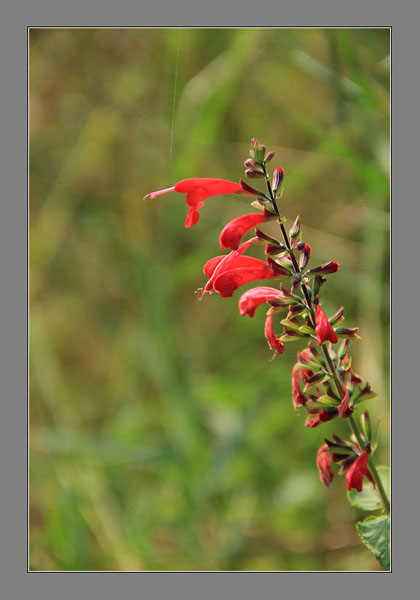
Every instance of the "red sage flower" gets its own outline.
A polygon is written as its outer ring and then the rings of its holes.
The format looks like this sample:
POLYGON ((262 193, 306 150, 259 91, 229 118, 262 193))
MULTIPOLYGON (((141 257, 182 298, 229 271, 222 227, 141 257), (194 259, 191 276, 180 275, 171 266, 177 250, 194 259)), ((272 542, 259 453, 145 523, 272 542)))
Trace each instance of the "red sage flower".
POLYGON ((254 238, 238 246, 239 248, 226 255, 214 257, 205 263, 203 270, 209 279, 202 293, 215 291, 223 297, 231 297, 234 291, 239 287, 249 282, 264 279, 279 279, 286 276, 275 271, 265 262, 259 259, 242 255, 245 250, 254 242, 254 238))
POLYGON ((238 303, 240 314, 242 316, 248 315, 250 317, 254 317, 255 311, 260 305, 269 300, 273 300, 280 297, 285 297, 281 290, 269 287, 262 286, 249 289, 242 295, 238 303))
POLYGON ((316 306, 315 320, 316 324, 315 330, 317 334, 317 342, 320 347, 324 342, 329 340, 333 343, 337 343, 338 338, 325 313, 318 303, 316 306))
POLYGON ((331 483, 333 481, 334 475, 331 467, 331 463, 328 445, 325 442, 319 449, 317 455, 317 465, 321 482, 328 487, 331 483))
POLYGON ((212 196, 226 194, 238 194, 250 196, 255 195, 244 190, 240 184, 226 180, 214 178, 190 178, 179 181, 172 187, 156 191, 146 195, 143 199, 153 199, 160 195, 173 191, 180 193, 187 193, 186 202, 189 207, 189 211, 185 221, 184 226, 188 228, 196 224, 199 220, 200 216, 198 211, 204 204, 204 200, 212 196))
POLYGON ((368 468, 368 452, 366 449, 353 463, 348 470, 345 476, 348 490, 355 489, 359 492, 361 492, 363 488, 363 479, 365 475, 372 483, 375 487, 375 484, 373 478, 368 468))
POLYGON ((249 231, 253 228, 259 225, 264 221, 270 218, 270 215, 266 215, 265 213, 250 213, 238 217, 229 222, 223 229, 219 238, 220 245, 223 250, 230 248, 234 250, 238 248, 240 241, 245 233, 249 231))

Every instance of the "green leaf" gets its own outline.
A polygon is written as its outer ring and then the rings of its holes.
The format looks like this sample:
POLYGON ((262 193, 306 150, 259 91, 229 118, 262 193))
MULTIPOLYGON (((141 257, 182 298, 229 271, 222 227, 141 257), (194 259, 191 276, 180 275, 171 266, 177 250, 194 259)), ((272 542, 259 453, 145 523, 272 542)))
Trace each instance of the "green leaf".
MULTIPOLYGON (((363 482, 363 488, 361 492, 358 492, 355 488, 346 493, 350 502, 356 508, 367 511, 374 511, 382 509, 383 505, 378 492, 374 489, 372 484, 365 478, 363 482)), ((390 492, 390 477, 389 468, 384 466, 378 466, 377 470, 388 497, 390 492)))
POLYGON ((390 519, 389 515, 382 515, 384 516, 369 517, 364 521, 356 524, 357 531, 363 542, 373 554, 383 569, 389 572, 390 568, 390 519))

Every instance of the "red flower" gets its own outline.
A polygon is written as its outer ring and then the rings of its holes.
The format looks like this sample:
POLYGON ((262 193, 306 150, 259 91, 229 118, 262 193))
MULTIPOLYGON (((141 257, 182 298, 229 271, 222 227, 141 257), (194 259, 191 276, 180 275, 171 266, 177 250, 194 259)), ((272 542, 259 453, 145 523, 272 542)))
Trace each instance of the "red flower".
POLYGON ((316 325, 315 330, 317 334, 317 342, 320 347, 324 342, 329 340, 333 343, 337 343, 338 338, 332 326, 331 326, 325 313, 318 303, 316 309, 315 319, 316 325))
POLYGON ((237 249, 240 242, 244 234, 264 221, 266 217, 264 213, 250 213, 238 217, 229 222, 223 229, 219 238, 220 245, 223 250, 230 248, 233 250, 237 249))
POLYGON ((242 255, 247 248, 255 241, 252 239, 243 243, 235 250, 226 255, 212 258, 203 266, 203 271, 209 278, 203 293, 210 293, 213 289, 223 297, 228 297, 232 296, 234 290, 246 283, 262 279, 279 279, 284 276, 274 271, 263 261, 259 259, 242 255))
POLYGON ((241 297, 238 303, 241 317, 247 315, 253 317, 258 306, 268 300, 277 298, 283 296, 282 291, 274 288, 261 286, 261 287, 252 288, 244 293, 241 297))
POLYGON ((180 181, 170 188, 156 191, 146 195, 144 199, 150 198, 153 199, 158 196, 173 191, 187 194, 186 199, 187 204, 190 208, 184 224, 185 227, 190 227, 198 222, 200 217, 198 211, 204 204, 204 200, 209 197, 217 195, 235 193, 244 195, 253 195, 243 189, 239 184, 226 180, 214 178, 188 178, 180 181))
POLYGON ((307 398, 302 392, 300 386, 299 375, 299 371, 295 368, 293 368, 292 373, 292 387, 293 407, 297 410, 299 406, 304 406, 307 402, 307 398))
POLYGON ((267 316, 265 324, 265 331, 264 329, 266 339, 271 350, 274 350, 280 354, 284 353, 284 345, 281 341, 275 334, 273 330, 273 314, 269 313, 267 316))
POLYGON ((324 485, 328 487, 331 483, 333 481, 334 475, 331 468, 331 461, 328 446, 325 442, 319 449, 317 453, 317 465, 319 472, 320 480, 324 485))
POLYGON ((305 426, 309 428, 313 428, 318 426, 325 422, 326 422, 333 419, 337 415, 337 411, 335 409, 333 410, 327 410, 329 411, 321 410, 318 415, 318 416, 311 420, 312 419, 310 419, 305 422, 305 426))
POLYGON ((346 418, 352 415, 354 409, 349 403, 349 396, 348 391, 345 385, 343 383, 342 385, 343 396, 338 408, 338 412, 340 417, 342 418, 346 418))
POLYGON ((368 452, 366 449, 353 463, 348 470, 345 476, 348 490, 355 489, 359 492, 361 492, 363 487, 363 477, 365 476, 375 485, 373 478, 368 468, 368 452))

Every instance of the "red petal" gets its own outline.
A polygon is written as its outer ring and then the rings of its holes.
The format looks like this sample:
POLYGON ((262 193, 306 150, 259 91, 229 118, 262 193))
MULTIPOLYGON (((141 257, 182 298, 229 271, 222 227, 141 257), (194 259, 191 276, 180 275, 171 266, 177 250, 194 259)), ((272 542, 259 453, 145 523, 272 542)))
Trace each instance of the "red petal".
POLYGON ((175 184, 174 188, 177 193, 187 193, 186 201, 191 210, 188 213, 184 226, 189 227, 197 223, 199 219, 199 215, 198 211, 204 204, 204 200, 209 197, 222 194, 230 194, 234 193, 243 194, 244 192, 241 186, 237 183, 226 180, 214 178, 191 178, 182 180, 175 184))
POLYGON ((265 302, 269 299, 273 299, 282 295, 281 291, 270 287, 261 286, 261 287, 252 288, 244 293, 239 300, 238 304, 241 316, 249 315, 250 317, 254 316, 256 308, 261 304, 265 302))
POLYGON ((262 223, 265 217, 263 213, 250 213, 238 217, 229 222, 223 229, 220 235, 219 240, 221 248, 224 249, 230 248, 234 250, 237 248, 243 235, 254 227, 262 223))
MULTIPOLYGON (((251 239, 241 244, 237 249, 222 257, 222 259, 216 263, 216 268, 212 271, 209 279, 203 291, 208 292, 213 288, 215 279, 223 272, 237 265, 241 266, 245 266, 253 263, 249 261, 257 261, 251 257, 243 257, 242 255, 252 244, 254 240, 251 239)), ((208 266, 212 259, 206 263, 205 267, 209 268, 208 266)), ((209 266, 212 268, 213 264, 209 266)))
POLYGON ((368 460, 368 454, 366 449, 354 462, 350 467, 347 472, 345 476, 348 490, 355 489, 359 492, 361 492, 363 487, 363 478, 366 473, 368 460))
POLYGON ((319 449, 317 455, 317 465, 320 477, 321 482, 328 487, 331 483, 333 481, 334 475, 331 468, 331 463, 329 451, 327 444, 323 444, 319 449))
POLYGON ((292 385, 293 407, 297 410, 299 406, 303 406, 307 403, 307 399, 300 389, 299 374, 298 370, 295 367, 292 371, 292 385))
MULTIPOLYGON (((215 291, 221 294, 222 297, 231 297, 234 291, 241 286, 252 281, 267 279, 276 279, 280 276, 270 269, 270 267, 258 259, 253 259, 255 267, 248 264, 242 267, 237 267, 224 271, 214 279, 213 286, 215 291)), ((251 260, 251 257, 247 257, 247 262, 251 260)))
POLYGON ((325 313, 321 307, 317 304, 315 317, 316 325, 315 330, 317 334, 317 342, 320 347, 324 342, 329 340, 333 343, 337 343, 338 338, 325 313))
POLYGON ((222 256, 217 256, 213 258, 206 262, 203 268, 203 271, 207 276, 209 278, 211 277, 215 269, 220 262, 226 258, 226 255, 220 255, 222 256))
POLYGON ((276 350, 281 355, 284 351, 284 345, 281 341, 275 334, 273 330, 273 315, 269 314, 266 319, 265 326, 265 335, 268 344, 271 350, 276 350))

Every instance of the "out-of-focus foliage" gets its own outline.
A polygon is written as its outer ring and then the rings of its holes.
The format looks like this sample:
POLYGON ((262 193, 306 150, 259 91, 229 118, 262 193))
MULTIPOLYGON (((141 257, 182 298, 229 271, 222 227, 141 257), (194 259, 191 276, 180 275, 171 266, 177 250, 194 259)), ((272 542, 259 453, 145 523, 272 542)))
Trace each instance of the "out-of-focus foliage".
POLYGON ((186 210, 183 195, 173 194, 143 203, 142 195, 193 175, 239 180, 252 136, 277 152, 273 165, 281 164, 286 172, 281 209, 290 222, 300 213, 305 240, 313 247, 311 266, 334 259, 342 266, 323 289, 324 308, 330 315, 344 303, 347 326, 360 326, 362 341, 352 344, 355 370, 367 378, 380 396, 369 405, 373 422, 381 417, 378 461, 388 463, 389 261, 389 31, 385 29, 31 29, 30 34, 30 569, 41 570, 378 570, 378 566, 355 532, 356 511, 347 502, 344 479, 338 477, 327 491, 319 481, 315 462, 316 450, 332 430, 344 435, 347 424, 337 420, 307 431, 291 404, 290 375, 299 344, 289 344, 284 355, 273 361, 263 335, 264 308, 252 319, 239 317, 237 300, 212 295, 198 303, 193 291, 205 283, 201 265, 219 252, 218 235, 226 221, 250 209, 245 199, 219 196, 207 201, 198 225, 187 231, 183 226, 186 210))

